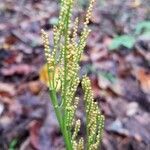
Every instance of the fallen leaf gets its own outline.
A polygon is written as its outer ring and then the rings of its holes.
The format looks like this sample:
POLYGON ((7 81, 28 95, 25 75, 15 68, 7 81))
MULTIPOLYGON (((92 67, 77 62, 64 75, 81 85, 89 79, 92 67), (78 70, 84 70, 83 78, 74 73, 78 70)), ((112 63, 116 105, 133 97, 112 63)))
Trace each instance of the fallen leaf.
MULTIPOLYGON (((49 86, 49 80, 50 80, 52 80, 52 74, 50 71, 50 79, 49 79, 48 74, 47 68, 48 70, 47 65, 48 64, 46 64, 42 66, 39 72, 40 81, 42 81, 45 85, 49 86)), ((61 86, 61 81, 59 79, 59 72, 60 70, 59 69, 61 68, 57 67, 56 66, 55 72, 56 70, 54 80, 56 81, 57 78, 59 80, 57 84, 57 88, 55 89, 59 90, 61 86)))
POLYGON ((92 79, 91 81, 91 85, 93 93, 95 98, 99 96, 100 96, 100 89, 98 84, 97 79, 92 79))
POLYGON ((143 91, 144 92, 148 94, 150 94, 150 71, 147 70, 143 68, 137 68, 135 71, 135 75, 138 81, 140 82, 141 86, 141 87, 143 91))
POLYGON ((90 56, 90 57, 93 63, 94 62, 102 60, 105 60, 108 56, 108 50, 106 49, 107 48, 102 45, 102 44, 99 44, 95 45, 95 46, 92 50, 90 56))
POLYGON ((40 150, 40 143, 39 139, 40 129, 42 125, 40 122, 36 121, 32 121, 29 125, 30 131, 30 140, 31 144, 36 150, 40 150))
POLYGON ((21 150, 25 150, 29 149, 30 142, 30 138, 28 138, 21 144, 20 149, 21 150))
POLYGON ((138 103, 134 102, 132 102, 128 104, 127 108, 126 115, 130 117, 135 115, 138 111, 139 108, 138 103))
POLYGON ((134 0, 131 4, 130 6, 133 8, 136 8, 140 6, 141 4, 141 0, 134 0))
POLYGON ((15 51, 9 51, 3 47, 4 48, 0 48, 0 67, 2 64, 2 66, 7 64, 8 65, 15 63, 18 58, 19 56, 20 58, 20 54, 16 54, 18 53, 15 51))
MULTIPOLYGON (((149 129, 148 125, 143 125, 138 122, 138 120, 132 117, 132 119, 130 118, 125 119, 121 118, 122 119, 117 119, 106 127, 107 130, 113 132, 127 137, 131 137, 133 138, 139 142, 146 141, 144 142, 149 143, 149 129), (133 127, 134 125, 134 129, 133 127)), ((149 123, 149 120, 148 121, 149 123)))
POLYGON ((39 81, 31 81, 33 82, 29 82, 28 85, 29 89, 32 93, 36 95, 39 94, 40 90, 41 92, 42 86, 39 81))
POLYGON ((47 65, 46 64, 42 66, 39 72, 40 81, 41 81, 46 85, 48 86, 49 84, 49 80, 47 68, 47 65))
POLYGON ((17 42, 17 38, 15 36, 11 35, 10 35, 6 37, 5 40, 5 44, 8 44, 10 46, 16 43, 17 42))
POLYGON ((13 96, 17 93, 16 92, 14 85, 1 82, 0 83, 0 95, 5 96, 9 96, 7 97, 11 96, 13 96))
POLYGON ((7 68, 3 68, 1 69, 1 73, 5 76, 11 76, 15 74, 24 75, 26 75, 33 72, 34 70, 34 68, 26 64, 21 64, 17 65, 12 65, 11 67, 7 68))
POLYGON ((114 132, 128 136, 129 135, 129 131, 123 127, 123 123, 120 121, 122 120, 116 119, 111 125, 107 127, 107 130, 110 131, 114 132))

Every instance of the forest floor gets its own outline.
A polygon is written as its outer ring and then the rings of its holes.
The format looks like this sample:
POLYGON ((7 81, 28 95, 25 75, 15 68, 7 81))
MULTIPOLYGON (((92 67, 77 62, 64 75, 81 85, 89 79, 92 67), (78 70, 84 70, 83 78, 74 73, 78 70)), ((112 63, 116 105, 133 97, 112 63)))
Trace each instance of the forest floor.
MULTIPOLYGON (((95 100, 98 102, 102 112, 105 116, 105 130, 101 150, 150 150, 150 25, 148 28, 148 21, 150 18, 149 0, 142 1, 142 0, 103 0, 96 3, 90 23, 91 32, 88 38, 86 47, 81 62, 81 70, 80 75, 86 74, 90 77, 95 100), (118 35, 128 35, 118 40, 114 42, 114 38, 118 35), (147 33, 142 35, 141 26, 145 23, 142 28, 146 28, 147 33), (109 48, 111 44, 113 48, 109 48), (113 42, 118 44, 112 44, 113 42)), ((46 85, 40 80, 40 76, 46 73, 40 71, 45 62, 43 47, 40 35, 42 27, 49 33, 51 46, 53 45, 52 34, 53 25, 57 23, 59 11, 59 3, 55 0, 1 0, 0 5, 0 150, 62 150, 64 149, 64 143, 50 102, 46 85)), ((87 6, 87 0, 78 0, 78 6, 74 11, 74 16, 79 16, 79 20, 83 20, 84 10, 87 6)), ((84 118, 83 113, 79 107, 76 115, 82 119, 84 118)))

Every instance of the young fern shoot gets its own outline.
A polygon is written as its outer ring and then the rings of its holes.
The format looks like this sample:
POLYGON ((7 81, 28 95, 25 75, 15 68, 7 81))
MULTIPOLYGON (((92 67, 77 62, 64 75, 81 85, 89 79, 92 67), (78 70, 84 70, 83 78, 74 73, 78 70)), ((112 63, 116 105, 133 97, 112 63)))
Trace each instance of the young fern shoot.
POLYGON ((91 88, 90 81, 87 77, 83 77, 82 84, 85 94, 84 99, 85 103, 86 119, 86 133, 87 137, 85 141, 81 136, 80 140, 78 137, 78 133, 80 129, 81 124, 81 120, 75 120, 75 113, 80 98, 75 96, 75 94, 80 81, 78 74, 80 68, 79 64, 81 57, 83 51, 86 44, 86 40, 88 35, 90 31, 88 27, 89 20, 91 16, 93 5, 95 0, 90 0, 90 2, 85 19, 83 30, 79 40, 77 40, 78 22, 78 18, 75 19, 74 23, 73 32, 70 27, 72 14, 72 11, 74 0, 61 0, 61 4, 58 25, 54 26, 54 45, 53 49, 50 48, 48 35, 43 29, 41 32, 44 45, 45 52, 45 56, 47 61, 47 66, 49 82, 49 88, 50 98, 55 111, 56 116, 64 139, 65 145, 67 150, 83 150, 85 149, 90 150, 94 149, 94 150, 98 149, 100 141, 101 141, 104 124, 104 118, 101 114, 98 107, 97 103, 94 101, 91 88), (58 101, 57 94, 58 90, 61 97, 61 102, 58 101), (74 132, 72 133, 73 128, 74 132))

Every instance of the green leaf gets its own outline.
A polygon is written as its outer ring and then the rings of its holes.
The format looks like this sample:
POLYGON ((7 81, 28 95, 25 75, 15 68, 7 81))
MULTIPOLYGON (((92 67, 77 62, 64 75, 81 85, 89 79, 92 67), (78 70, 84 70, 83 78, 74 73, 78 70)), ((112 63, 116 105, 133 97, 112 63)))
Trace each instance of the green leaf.
POLYGON ((10 144, 9 146, 9 150, 15 150, 16 144, 17 146, 18 140, 17 139, 13 139, 10 144))
POLYGON ((111 73, 109 72, 101 71, 101 73, 100 71, 98 75, 101 75, 112 83, 114 83, 116 81, 116 77, 111 73))
POLYGON ((135 33, 138 34, 145 33, 146 32, 150 32, 150 21, 144 21, 139 23, 138 23, 135 29, 135 33))
POLYGON ((150 30, 149 32, 145 32, 139 36, 142 37, 144 39, 148 39, 149 41, 150 37, 150 30))
POLYGON ((133 36, 125 35, 120 35, 122 36, 118 36, 113 39, 112 42, 109 47, 110 50, 118 49, 120 46, 123 46, 130 49, 131 48, 132 48, 135 42, 135 38, 133 36))

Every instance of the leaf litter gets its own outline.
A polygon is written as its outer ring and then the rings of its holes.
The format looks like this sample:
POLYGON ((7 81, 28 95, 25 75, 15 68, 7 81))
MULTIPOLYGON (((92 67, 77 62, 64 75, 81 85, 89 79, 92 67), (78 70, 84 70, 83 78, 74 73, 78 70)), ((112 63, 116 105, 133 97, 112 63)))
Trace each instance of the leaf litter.
MULTIPOLYGON (((135 44, 129 43, 114 48, 118 51, 110 51, 109 46, 113 41, 114 37, 121 35, 133 35, 135 27, 138 23, 143 22, 144 26, 148 19, 148 1, 142 1, 138 0, 131 2, 130 0, 124 1, 115 0, 111 1, 105 1, 100 4, 97 1, 90 24, 92 30, 87 41, 87 45, 85 49, 85 53, 82 58, 81 63, 82 69, 80 73, 83 74, 87 73, 90 77, 95 98, 101 106, 102 111, 106 118, 105 127, 105 132, 101 148, 104 150, 148 150, 150 141, 150 119, 149 115, 150 111, 150 72, 149 68, 150 38, 145 34, 141 34, 141 29, 143 25, 138 26, 136 30, 140 35, 134 40, 135 44)), ((52 108, 49 99, 47 87, 47 80, 45 72, 41 73, 41 69, 45 64, 42 43, 40 37, 40 29, 43 28, 49 33, 51 46, 53 46, 52 33, 53 24, 57 24, 59 5, 57 1, 39 0, 25 1, 27 0, 18 1, 2 0, 2 4, 0 7, 0 20, 3 20, 0 24, 0 113, 0 149, 7 150, 13 145, 13 147, 22 150, 35 150, 64 149, 64 143, 52 108), (14 145, 13 142, 16 139, 17 141, 14 145)), ((86 4, 81 3, 80 12, 74 11, 74 15, 82 16, 86 4)), ((84 121, 84 115, 81 115, 82 107, 79 107, 80 116, 84 121)), ((78 95, 82 98, 80 90, 78 90, 78 95)))

